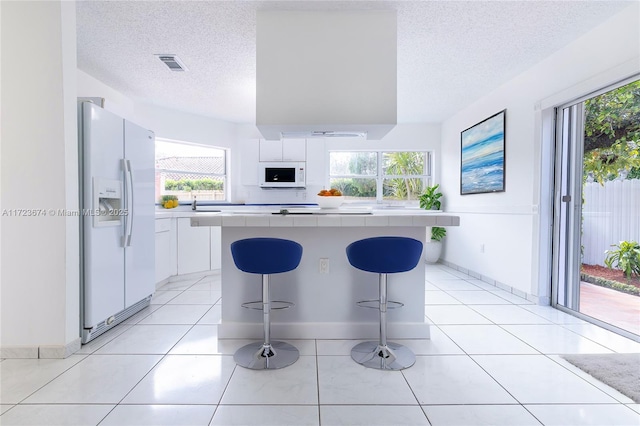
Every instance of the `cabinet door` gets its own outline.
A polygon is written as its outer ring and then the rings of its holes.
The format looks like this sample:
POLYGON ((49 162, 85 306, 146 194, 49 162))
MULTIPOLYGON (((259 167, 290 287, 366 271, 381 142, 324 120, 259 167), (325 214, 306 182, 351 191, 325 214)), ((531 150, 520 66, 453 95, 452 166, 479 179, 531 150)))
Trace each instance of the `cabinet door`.
POLYGON ((178 274, 177 267, 177 219, 172 217, 171 222, 170 235, 170 249, 171 247, 170 261, 168 266, 169 268, 169 276, 174 276, 178 274))
POLYGON ((211 270, 220 269, 221 267, 221 227, 217 226, 213 226, 209 228, 211 233, 210 238, 210 245, 211 243, 210 252, 211 256, 210 261, 210 266, 211 270))
POLYGON ((265 161, 282 161, 282 145, 281 141, 277 140, 265 140, 261 139, 259 142, 259 160, 264 162, 265 161))
POLYGON ((175 219, 167 218, 155 220, 155 271, 155 280, 156 284, 172 276, 177 275, 177 247, 175 223, 175 219))
POLYGON ((282 157, 283 161, 306 161, 306 139, 282 139, 282 157))
POLYGON ((170 219, 156 219, 155 246, 155 282, 157 283, 164 280, 170 276, 171 250, 172 252, 171 244, 170 219))
POLYGON ((209 227, 191 227, 190 222, 190 218, 178 218, 178 227, 177 231, 178 247, 178 275, 207 271, 210 269, 210 232, 209 227))

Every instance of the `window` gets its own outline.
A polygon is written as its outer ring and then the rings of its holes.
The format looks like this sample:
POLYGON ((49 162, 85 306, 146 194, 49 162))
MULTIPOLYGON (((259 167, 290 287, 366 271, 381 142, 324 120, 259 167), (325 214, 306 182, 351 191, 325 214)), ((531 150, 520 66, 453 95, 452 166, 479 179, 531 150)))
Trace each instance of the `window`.
POLYGON ((432 156, 430 152, 424 151, 330 151, 329 156, 329 181, 330 187, 339 189, 348 199, 353 200, 397 203, 408 202, 415 202, 425 187, 431 185, 432 177, 432 156))
POLYGON ((182 202, 192 202, 195 197, 199 201, 215 200, 222 201, 227 200, 226 150, 219 148, 162 139, 156 139, 155 148, 155 160, 156 178, 155 182, 156 196, 158 200, 164 195, 174 195, 182 202))

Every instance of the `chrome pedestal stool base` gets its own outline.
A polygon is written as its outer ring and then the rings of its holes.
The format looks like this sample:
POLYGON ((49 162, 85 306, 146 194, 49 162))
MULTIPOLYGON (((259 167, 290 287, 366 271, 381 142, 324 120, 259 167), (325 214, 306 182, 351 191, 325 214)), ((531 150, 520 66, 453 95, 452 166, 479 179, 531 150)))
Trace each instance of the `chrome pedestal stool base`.
POLYGON ((368 341, 356 345, 351 351, 351 356, 354 361, 366 367, 383 370, 401 370, 412 366, 415 362, 416 358, 412 351, 405 346, 396 343, 388 342, 386 346, 382 345, 378 342, 368 341))
POLYGON ((258 342, 251 343, 237 350, 234 355, 234 361, 239 365, 243 367, 256 370, 277 369, 288 366, 296 362, 299 357, 299 350, 286 342, 274 341, 269 345, 258 342))

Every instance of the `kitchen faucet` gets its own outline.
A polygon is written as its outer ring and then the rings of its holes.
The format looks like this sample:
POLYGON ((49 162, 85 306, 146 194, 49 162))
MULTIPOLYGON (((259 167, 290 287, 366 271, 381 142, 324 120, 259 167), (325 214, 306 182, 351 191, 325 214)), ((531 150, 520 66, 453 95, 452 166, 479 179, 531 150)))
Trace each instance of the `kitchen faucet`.
POLYGON ((192 210, 194 210, 195 211, 197 207, 196 197, 194 196, 193 202, 192 205, 192 210))

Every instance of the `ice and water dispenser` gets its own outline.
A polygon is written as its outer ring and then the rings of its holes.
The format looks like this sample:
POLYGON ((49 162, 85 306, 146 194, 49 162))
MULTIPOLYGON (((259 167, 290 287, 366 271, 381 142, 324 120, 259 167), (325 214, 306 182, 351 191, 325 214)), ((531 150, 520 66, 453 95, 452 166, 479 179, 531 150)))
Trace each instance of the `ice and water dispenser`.
POLYGON ((94 218, 93 223, 94 227, 119 226, 122 224, 123 212, 123 201, 122 197, 123 191, 122 189, 123 185, 122 181, 98 178, 93 178, 93 202, 94 210, 92 214, 94 218))

